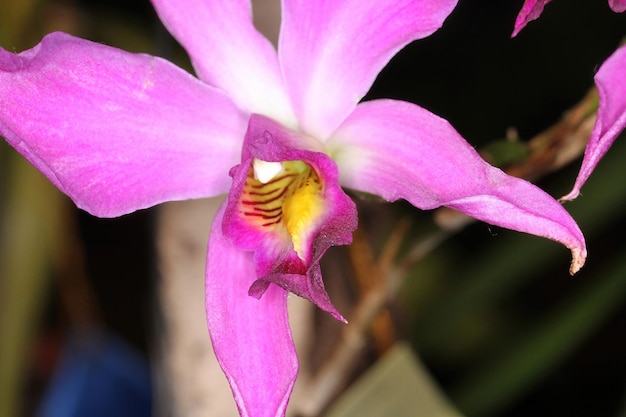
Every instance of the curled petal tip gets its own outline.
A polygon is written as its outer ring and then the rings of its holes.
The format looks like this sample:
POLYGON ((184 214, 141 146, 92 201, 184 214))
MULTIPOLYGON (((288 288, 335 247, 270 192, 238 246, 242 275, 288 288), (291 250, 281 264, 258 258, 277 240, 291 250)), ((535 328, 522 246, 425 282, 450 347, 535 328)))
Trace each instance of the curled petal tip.
POLYGON ((585 262, 587 253, 585 249, 577 248, 571 248, 572 256, 572 262, 570 268, 570 274, 573 275, 577 273, 583 266, 585 262))

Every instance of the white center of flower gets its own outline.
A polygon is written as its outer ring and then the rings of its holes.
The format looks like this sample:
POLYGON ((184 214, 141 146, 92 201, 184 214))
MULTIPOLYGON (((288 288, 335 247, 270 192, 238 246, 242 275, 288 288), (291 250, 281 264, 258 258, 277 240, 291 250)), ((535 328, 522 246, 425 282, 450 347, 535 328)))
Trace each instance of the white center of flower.
POLYGON ((254 178, 263 184, 267 183, 283 172, 284 168, 282 162, 269 162, 261 160, 255 158, 253 161, 253 166, 254 178))

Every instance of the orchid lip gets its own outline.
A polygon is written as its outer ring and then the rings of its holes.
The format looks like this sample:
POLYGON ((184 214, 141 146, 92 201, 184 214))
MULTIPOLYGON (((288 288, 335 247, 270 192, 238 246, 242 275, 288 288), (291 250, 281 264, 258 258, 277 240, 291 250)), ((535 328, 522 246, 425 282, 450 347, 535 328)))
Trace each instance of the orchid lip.
POLYGON ((323 187, 319 176, 311 166, 301 161, 269 162, 254 158, 241 198, 241 214, 254 225, 264 229, 278 233, 285 229, 289 234, 295 251, 300 259, 304 261, 306 257, 305 250, 308 232, 323 212, 323 203, 320 196, 323 187))
POLYGON ((313 303, 339 320, 344 320, 332 303, 325 289, 319 260, 329 247, 352 243, 352 232, 357 228, 357 216, 356 205, 343 190, 339 182, 338 166, 327 154, 324 144, 311 136, 291 129, 271 118, 254 113, 250 118, 242 149, 241 163, 230 170, 233 183, 221 223, 224 238, 234 247, 242 251, 251 252, 255 268, 256 279, 247 289, 247 294, 260 300, 269 287, 278 286, 313 303))

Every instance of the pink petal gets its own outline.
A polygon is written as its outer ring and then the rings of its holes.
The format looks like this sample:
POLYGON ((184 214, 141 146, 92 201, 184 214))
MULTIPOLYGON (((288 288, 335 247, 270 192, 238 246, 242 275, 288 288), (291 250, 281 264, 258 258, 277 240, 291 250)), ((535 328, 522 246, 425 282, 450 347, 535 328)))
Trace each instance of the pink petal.
MULTIPOLYGON (((250 293, 259 298, 271 282, 309 300, 339 320, 346 321, 332 304, 325 290, 319 265, 320 259, 329 247, 352 243, 352 232, 357 228, 357 215, 355 203, 344 193, 339 184, 337 165, 323 151, 322 144, 308 137, 288 129, 270 119, 260 115, 252 115, 242 151, 242 163, 232 170, 233 184, 224 217, 224 233, 238 248, 255 251, 256 274, 258 279, 250 289, 250 293), (320 196, 324 208, 320 214, 307 225, 302 259, 296 254, 291 238, 281 222, 275 230, 275 213, 270 221, 271 226, 263 227, 250 220, 251 206, 243 203, 243 189, 248 178, 253 157, 268 162, 301 161, 311 166, 318 176, 323 190, 320 196)), ((278 219, 285 218, 281 211, 278 219)))
POLYGON ((45 37, 35 48, 16 55, 0 49, 0 133, 22 154, 80 207, 95 215, 106 217, 117 216, 166 201, 210 196, 226 192, 229 187, 228 169, 237 161, 246 122, 245 116, 220 92, 202 83, 174 65, 162 59, 142 54, 133 54, 61 33, 55 33, 45 37))
POLYGON ((596 122, 587 145, 581 168, 572 191, 561 199, 563 201, 575 199, 579 194, 581 188, 593 171, 601 159, 626 126, 626 46, 623 46, 605 61, 596 74, 595 81, 599 95, 599 107, 596 122))
POLYGON ((626 11, 626 0, 609 0, 609 5, 614 12, 619 13, 626 11))
POLYGON ((470 145, 443 119, 411 103, 392 100, 377 100, 359 105, 327 144, 340 169, 342 184, 347 187, 379 195, 388 200, 405 199, 418 208, 431 209, 441 206, 448 206, 488 223, 549 238, 562 243, 572 251, 574 258, 571 269, 572 274, 583 265, 586 254, 584 238, 575 222, 558 202, 540 189, 524 180, 512 177, 486 163, 470 145))
POLYGON ((232 388, 234 397, 242 417, 279 417, 284 415, 298 371, 298 362, 289 326, 287 312, 287 292, 276 285, 271 285, 261 299, 250 297, 247 292, 256 278, 252 254, 235 248, 221 233, 224 204, 215 217, 209 243, 206 280, 206 305, 208 326, 216 356, 232 388))
POLYGON ((549 3, 552 0, 526 0, 523 5, 516 19, 513 32, 511 37, 514 37, 531 21, 538 19, 542 13, 545 5, 549 3))
POLYGON ((262 113, 288 124, 296 124, 284 87, 275 49, 268 40, 255 29, 252 23, 251 0, 151 0, 159 16, 170 32, 188 52, 199 77, 206 82, 222 89, 242 108, 250 112, 262 113))
POLYGON ((379 72, 398 51, 411 41, 429 36, 440 27, 456 5, 457 0, 317 0, 284 0, 283 5, 283 20, 279 44, 279 56, 288 86, 290 96, 303 131, 324 140, 334 131, 369 89, 379 72))

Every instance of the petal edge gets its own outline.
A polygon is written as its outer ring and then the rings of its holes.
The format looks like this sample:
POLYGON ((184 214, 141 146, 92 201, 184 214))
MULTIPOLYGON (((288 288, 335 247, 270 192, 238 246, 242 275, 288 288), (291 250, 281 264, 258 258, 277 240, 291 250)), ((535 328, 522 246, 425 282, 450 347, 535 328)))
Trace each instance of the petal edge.
POLYGON ((342 184, 346 187, 378 195, 390 201, 404 199, 420 209, 431 209, 443 206, 450 207, 488 223, 548 238, 560 242, 572 251, 573 260, 570 273, 575 273, 584 263, 586 252, 584 237, 574 220, 556 200, 537 187, 524 180, 510 176, 486 163, 447 121, 411 103, 393 100, 377 100, 360 104, 327 144, 340 169, 342 184))
POLYGON ((242 417, 283 417, 285 413, 298 370, 298 363, 287 315, 287 292, 276 285, 270 285, 261 300, 248 296, 248 290, 256 278, 252 253, 242 251, 232 246, 222 233, 222 223, 225 203, 215 216, 208 247, 206 282, 206 300, 207 322, 215 353, 233 391, 234 397, 242 417))
POLYGON ((17 55, 0 49, 0 133, 22 154, 80 207, 97 216, 114 217, 166 201, 211 196, 226 192, 229 185, 228 170, 238 159, 239 146, 245 132, 245 115, 221 92, 204 84, 168 61, 143 54, 134 54, 60 33, 54 33, 47 36, 34 48, 17 55))
POLYGON ((292 102, 302 130, 312 136, 325 140, 339 125, 367 92, 378 74, 391 58, 408 43, 428 36, 439 29, 457 4, 457 0, 320 0, 316 1, 300 0, 283 0, 283 19, 279 42, 279 58, 292 102))
POLYGON ((596 74, 595 81, 599 95, 599 104, 597 118, 585 151, 582 164, 573 188, 566 196, 562 197, 561 201, 573 200, 580 194, 580 190, 602 158, 626 126, 626 46, 622 46, 609 57, 602 65, 596 74))

